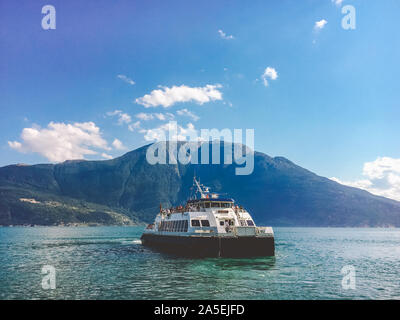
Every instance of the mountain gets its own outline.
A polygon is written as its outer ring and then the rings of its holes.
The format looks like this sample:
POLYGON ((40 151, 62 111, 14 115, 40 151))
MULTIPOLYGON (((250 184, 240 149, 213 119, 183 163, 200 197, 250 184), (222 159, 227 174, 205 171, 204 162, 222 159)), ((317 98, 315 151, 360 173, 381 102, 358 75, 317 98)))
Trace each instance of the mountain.
POLYGON ((282 157, 271 157, 257 151, 254 155, 254 172, 249 175, 235 175, 236 165, 215 164, 211 165, 179 164, 149 164, 146 159, 147 145, 112 160, 100 161, 75 160, 56 164, 24 165, 11 165, 0 168, 0 225, 34 224, 49 225, 65 223, 131 224, 141 222, 152 222, 159 209, 160 202, 165 207, 184 203, 190 193, 194 174, 201 178, 201 182, 217 192, 225 192, 250 211, 258 224, 278 226, 351 226, 360 227, 393 226, 400 227, 400 202, 373 195, 363 190, 342 185, 313 173, 282 157))

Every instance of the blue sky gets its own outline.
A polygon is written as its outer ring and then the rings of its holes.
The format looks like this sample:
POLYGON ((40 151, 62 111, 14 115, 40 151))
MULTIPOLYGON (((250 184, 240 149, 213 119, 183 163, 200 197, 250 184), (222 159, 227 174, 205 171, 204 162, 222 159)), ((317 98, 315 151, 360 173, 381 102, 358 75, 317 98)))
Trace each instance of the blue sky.
POLYGON ((0 166, 12 163, 42 163, 60 159, 71 151, 62 149, 69 144, 78 155, 82 146, 97 153, 83 155, 87 159, 102 159, 116 156, 148 143, 145 139, 146 130, 161 127, 171 116, 185 129, 189 122, 196 128, 255 128, 255 149, 273 156, 283 156, 320 175, 339 179, 382 195, 400 199, 400 83, 397 78, 400 73, 399 1, 395 0, 376 1, 368 0, 335 2, 331 0, 229 1, 11 1, 0 0, 0 106, 3 115, 0 119, 0 166), (183 89, 198 88, 191 93, 203 93, 207 85, 215 86, 221 97, 201 104, 195 99, 147 108, 136 100, 156 90, 184 86, 183 89), (341 25, 341 7, 351 4, 356 10, 356 30, 344 30, 341 25), (41 9, 48 3, 56 8, 56 30, 43 30, 41 9), (59 135, 88 134, 86 140, 69 136, 56 152, 47 134, 51 135, 55 130, 59 135), (268 87, 263 84, 262 75, 268 66, 278 74, 276 79, 268 78, 268 87), (36 131, 45 141, 31 140, 36 131), (315 28, 315 22, 326 20, 322 28, 315 28), (146 113, 148 120, 138 119, 139 113, 146 113), (188 116, 188 112, 196 115, 199 119, 188 116))

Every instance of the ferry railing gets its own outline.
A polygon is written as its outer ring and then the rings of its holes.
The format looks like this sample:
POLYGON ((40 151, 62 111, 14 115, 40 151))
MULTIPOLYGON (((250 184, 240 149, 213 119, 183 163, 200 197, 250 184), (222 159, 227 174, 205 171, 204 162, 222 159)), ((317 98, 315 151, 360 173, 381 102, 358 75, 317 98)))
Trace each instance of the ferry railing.
POLYGON ((252 236, 269 237, 274 236, 273 229, 270 227, 264 227, 244 226, 230 226, 226 233, 229 235, 234 235, 239 237, 244 236, 252 236))
POLYGON ((256 234, 256 232, 255 227, 243 226, 238 226, 234 227, 235 234, 239 237, 242 236, 255 236, 256 234))
POLYGON ((274 233, 272 227, 256 227, 256 231, 258 235, 263 236, 274 236, 274 233))

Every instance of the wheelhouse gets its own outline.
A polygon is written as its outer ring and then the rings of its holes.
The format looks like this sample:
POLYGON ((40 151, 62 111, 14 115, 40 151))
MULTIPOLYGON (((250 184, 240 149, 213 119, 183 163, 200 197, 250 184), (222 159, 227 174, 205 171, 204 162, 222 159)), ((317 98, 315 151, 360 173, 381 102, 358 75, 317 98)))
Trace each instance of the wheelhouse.
POLYGON ((198 208, 232 208, 234 205, 234 200, 232 199, 219 199, 221 198, 215 199, 211 199, 205 198, 207 199, 203 199, 189 200, 187 201, 188 206, 192 206, 198 208))

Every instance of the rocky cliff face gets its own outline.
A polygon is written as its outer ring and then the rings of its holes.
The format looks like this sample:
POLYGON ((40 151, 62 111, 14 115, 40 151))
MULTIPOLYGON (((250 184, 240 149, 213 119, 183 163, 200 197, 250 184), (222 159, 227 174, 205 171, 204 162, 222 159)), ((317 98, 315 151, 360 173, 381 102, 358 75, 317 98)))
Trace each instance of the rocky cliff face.
POLYGON ((227 193, 250 211, 258 224, 300 226, 400 226, 400 202, 372 195, 366 191, 341 185, 326 178, 318 176, 282 157, 273 158, 259 152, 255 153, 254 171, 251 175, 243 176, 235 175, 235 165, 214 164, 216 165, 149 164, 146 159, 147 145, 113 160, 101 161, 67 161, 63 163, 28 166, 13 165, 0 168, 0 224, 56 224, 62 222, 98 221, 105 224, 128 223, 127 221, 142 221, 151 222, 156 214, 160 203, 166 206, 182 204, 188 198, 194 173, 201 178, 202 183, 211 187, 213 191, 227 193), (19 200, 22 199, 34 199, 42 203, 58 202, 62 205, 41 207, 37 204, 19 200), (123 218, 129 219, 122 223, 123 218), (82 217, 82 211, 87 213, 82 217))

